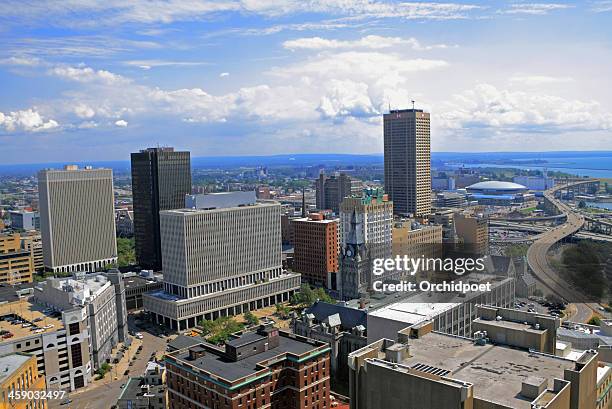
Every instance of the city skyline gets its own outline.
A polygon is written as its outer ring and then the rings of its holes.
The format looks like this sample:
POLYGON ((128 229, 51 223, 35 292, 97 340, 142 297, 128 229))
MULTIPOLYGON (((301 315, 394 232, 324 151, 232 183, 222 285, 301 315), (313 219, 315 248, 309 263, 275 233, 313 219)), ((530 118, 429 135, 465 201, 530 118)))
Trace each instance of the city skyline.
POLYGON ((608 23, 612 8, 609 1, 525 3, 521 2, 405 3, 367 1, 262 3, 254 2, 193 3, 179 1, 119 4, 72 1, 69 14, 49 1, 27 6, 9 1, 1 6, 0 78, 5 91, 0 99, 0 145, 6 163, 64 162, 78 160, 118 160, 128 153, 156 143, 190 149, 194 156, 267 155, 286 153, 337 152, 367 154, 382 152, 381 115, 389 109, 411 108, 411 101, 432 114, 432 151, 602 150, 612 145, 612 104, 606 74, 612 66, 608 23))

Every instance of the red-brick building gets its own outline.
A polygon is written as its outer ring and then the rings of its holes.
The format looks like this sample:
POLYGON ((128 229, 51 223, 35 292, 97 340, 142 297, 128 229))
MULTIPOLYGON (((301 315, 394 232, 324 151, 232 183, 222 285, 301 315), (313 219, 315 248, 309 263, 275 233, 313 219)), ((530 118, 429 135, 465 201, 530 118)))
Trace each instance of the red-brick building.
POLYGON ((204 343, 170 353, 165 357, 167 372, 168 398, 170 409, 199 409, 203 408, 224 409, 325 409, 331 408, 330 393, 330 347, 325 343, 281 331, 273 327, 262 326, 255 332, 246 332, 229 340, 222 348, 204 343))
POLYGON ((306 218, 292 219, 294 239, 294 259, 293 270, 302 274, 302 280, 315 285, 326 287, 328 282, 328 275, 337 273, 339 268, 338 261, 338 219, 324 219, 322 214, 317 213, 312 213, 306 218))

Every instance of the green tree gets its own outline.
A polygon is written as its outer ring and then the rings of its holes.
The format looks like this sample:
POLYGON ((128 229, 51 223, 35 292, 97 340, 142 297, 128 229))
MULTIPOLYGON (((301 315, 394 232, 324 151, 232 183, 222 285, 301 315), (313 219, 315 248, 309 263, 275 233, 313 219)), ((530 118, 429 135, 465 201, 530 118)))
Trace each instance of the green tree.
POLYGON ((252 326, 254 325, 258 325, 259 324, 259 320, 251 311, 247 311, 243 316, 244 320, 248 323, 247 324, 252 326))
POLYGON ((133 238, 121 238, 117 238, 118 267, 123 267, 137 264, 136 263, 135 247, 133 238))
POLYGON ((244 330, 244 325, 231 317, 220 317, 214 321, 206 320, 199 323, 203 331, 203 335, 206 336, 208 341, 214 344, 223 344, 233 333, 244 330))
POLYGON ((276 315, 282 319, 287 319, 289 316, 291 310, 290 309, 290 308, 282 304, 276 304, 276 315))
POLYGON ((586 323, 592 325, 599 326, 601 325, 601 321, 600 317, 596 316, 594 316, 586 323))

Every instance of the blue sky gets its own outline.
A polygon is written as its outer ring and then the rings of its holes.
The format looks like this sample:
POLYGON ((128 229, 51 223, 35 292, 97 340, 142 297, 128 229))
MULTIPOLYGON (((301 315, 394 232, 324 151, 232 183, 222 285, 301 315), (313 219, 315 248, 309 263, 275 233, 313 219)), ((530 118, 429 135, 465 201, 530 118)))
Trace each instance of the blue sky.
POLYGON ((432 149, 436 151, 607 150, 612 149, 612 0, 540 2, 429 2, 413 3, 371 0, 289 0, 147 1, 39 0, 35 2, 4 1, 0 5, 0 153, 3 163, 127 159, 131 151, 158 144, 191 150, 194 156, 299 153, 378 153, 382 151, 381 114, 388 108, 410 107, 412 100, 432 113, 432 149))

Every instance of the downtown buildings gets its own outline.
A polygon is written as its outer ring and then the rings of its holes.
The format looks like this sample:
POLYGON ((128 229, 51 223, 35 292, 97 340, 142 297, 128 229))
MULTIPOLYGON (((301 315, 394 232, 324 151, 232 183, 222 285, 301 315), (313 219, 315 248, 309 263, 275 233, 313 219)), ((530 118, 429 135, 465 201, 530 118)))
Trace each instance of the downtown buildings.
POLYGON ((32 355, 19 353, 0 354, 0 409, 43 409, 47 408, 46 399, 36 399, 32 391, 45 391, 45 376, 41 376, 38 371, 36 358, 32 355))
POLYGON ((361 193, 362 185, 360 181, 353 179, 344 173, 338 173, 327 177, 322 171, 315 182, 316 194, 316 207, 320 210, 332 210, 335 214, 339 214, 341 201, 346 197, 361 193))
POLYGON ((191 180, 190 153, 176 151, 170 147, 144 149, 131 155, 132 186, 133 202, 133 217, 136 258, 141 267, 160 271, 162 263, 159 211, 183 208, 186 195, 191 193, 191 180))
POLYGON ((12 285, 32 282, 34 269, 34 260, 33 253, 29 250, 23 249, 20 234, 0 234, 0 283, 4 283, 12 285))
POLYGON ((300 288, 300 275, 284 271, 282 267, 281 250, 281 205, 274 202, 257 202, 253 191, 246 197, 242 191, 188 197, 188 201, 194 207, 160 212, 160 224, 164 281, 164 290, 143 295, 144 309, 151 312, 154 320, 176 330, 182 330, 193 327, 202 320, 216 319, 220 316, 235 315, 288 300, 300 288))
POLYGON ((117 253, 115 231, 113 180, 111 169, 94 169, 90 166, 80 169, 75 165, 67 165, 63 170, 49 169, 38 172, 38 182, 40 206, 40 219, 45 267, 55 272, 95 271, 117 261, 117 253))
POLYGON ((385 190, 394 204, 394 213, 398 215, 418 217, 428 215, 431 211, 431 184, 430 143, 430 114, 414 108, 412 109, 392 110, 383 116, 384 130, 384 168, 385 190))
POLYGON ((340 247, 339 262, 340 268, 339 283, 340 297, 345 300, 360 298, 364 294, 371 290, 373 260, 377 258, 391 258, 392 251, 393 204, 381 189, 365 189, 361 197, 348 197, 343 200, 340 210, 340 247))
POLYGON ((167 373, 169 409, 194 409, 203 408, 236 409, 273 408, 283 409, 330 408, 330 348, 326 343, 315 341, 298 335, 290 334, 268 326, 262 326, 256 331, 236 334, 222 348, 204 343, 196 345, 167 354, 165 358, 167 373))

